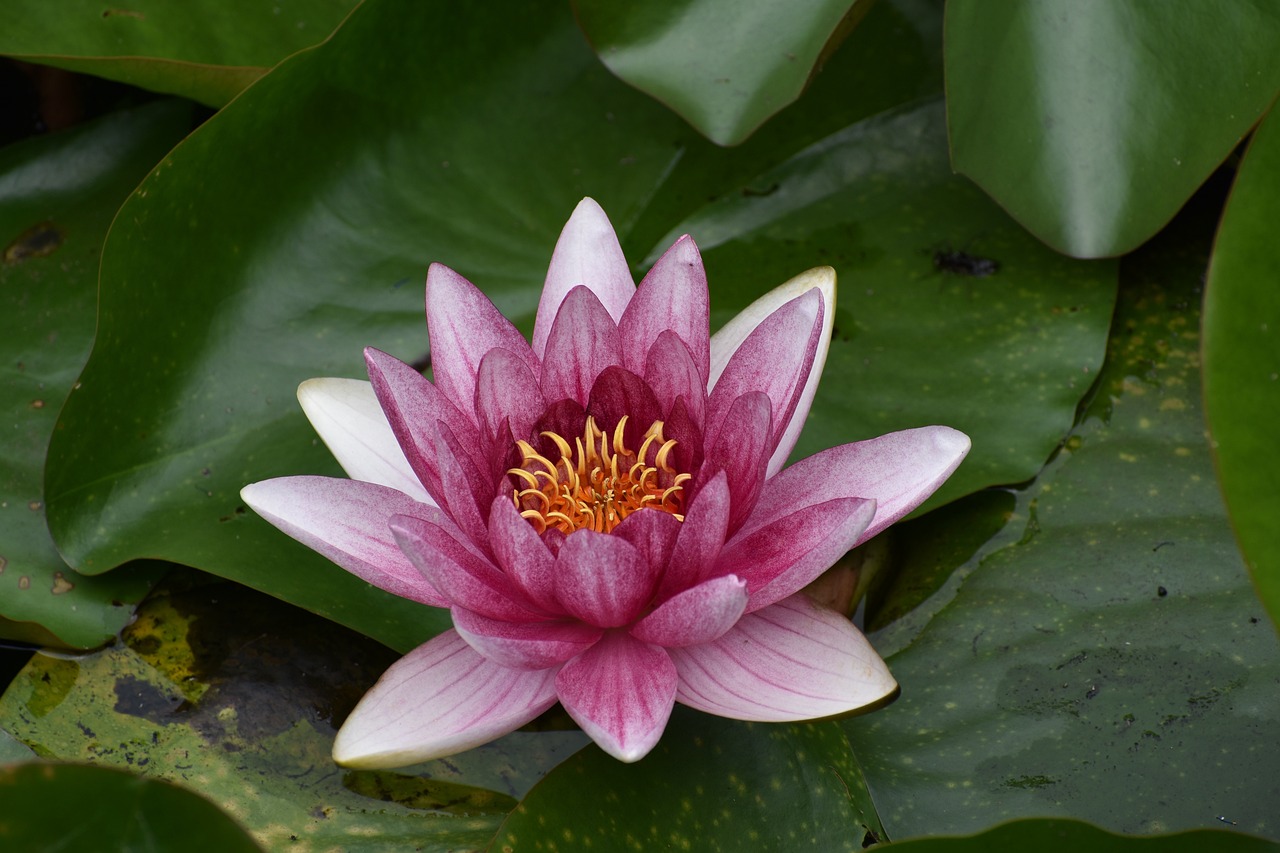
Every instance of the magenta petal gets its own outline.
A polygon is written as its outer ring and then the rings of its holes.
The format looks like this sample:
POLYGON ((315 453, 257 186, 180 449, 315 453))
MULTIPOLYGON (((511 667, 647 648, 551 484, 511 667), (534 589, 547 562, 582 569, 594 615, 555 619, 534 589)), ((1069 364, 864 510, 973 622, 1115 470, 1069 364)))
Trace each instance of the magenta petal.
POLYGON ((738 529, 754 508, 763 488, 767 464, 772 446, 770 437, 771 413, 769 398, 761 392, 749 392, 738 398, 729 409, 717 436, 708 446, 703 463, 703 473, 722 469, 727 475, 731 498, 731 506, 728 529, 731 533, 738 529))
POLYGON ((668 647, 680 647, 712 642, 729 631, 744 613, 748 600, 747 583, 732 574, 704 582, 669 599, 635 625, 630 632, 632 636, 642 641, 668 647))
POLYGON ((713 643, 669 650, 679 674, 678 701, 696 709, 732 719, 775 722, 821 718, 852 711, 890 696, 898 686, 875 650, 846 617, 816 605, 800 593, 761 611, 744 616, 730 631, 713 643))
POLYGON ((934 492, 953 472, 968 453, 971 441, 962 433, 945 426, 932 426, 897 432, 823 451, 786 468, 770 480, 746 527, 754 527, 794 507, 841 497, 860 497, 876 500, 876 515, 854 544, 866 541, 913 510, 934 492))
POLYGON ((459 536, 455 536, 442 524, 398 514, 390 519, 390 528, 396 542, 412 563, 450 603, 492 618, 516 622, 532 622, 546 619, 512 582, 481 553, 459 536))
POLYGON ((241 491, 242 499, 260 515, 281 530, 367 582, 398 596, 433 606, 448 606, 448 602, 413 565, 396 544, 388 524, 392 516, 407 515, 448 525, 442 512, 389 487, 358 481, 311 476, 299 476, 274 479, 247 485, 241 491))
POLYGON ((524 590, 531 600, 542 609, 557 614, 561 609, 555 596, 553 574, 555 558, 531 524, 519 514, 510 496, 500 494, 494 498, 489 515, 489 539, 490 549, 502 570, 524 590))
POLYGON ((786 303, 761 322, 746 338, 729 360, 710 393, 707 416, 707 435, 713 440, 737 398, 746 393, 756 391, 767 394, 771 404, 772 424, 768 449, 771 454, 786 431, 810 375, 823 327, 824 306, 820 291, 812 289, 786 303))
POLYGON ((462 752, 495 739, 529 722, 556 703, 555 670, 522 671, 499 666, 477 653, 452 629, 413 650, 391 667, 357 705, 339 731, 333 747, 333 760, 344 766, 367 769, 398 767, 462 752))
POLYGON ((722 549, 716 564, 716 573, 734 573, 746 581, 750 591, 749 611, 754 612, 798 592, 829 568, 853 546, 875 513, 875 501, 844 498, 794 507, 792 512, 754 529, 742 528, 722 549))
POLYGON ((635 291, 635 285, 615 233, 605 213, 594 200, 585 197, 577 206, 561 233, 550 264, 538 308, 533 335, 533 350, 540 358, 544 355, 553 324, 568 293, 575 287, 581 285, 590 288, 615 322, 619 321, 635 291))
POLYGON ((546 408, 546 402, 540 390, 538 378, 520 357, 504 349, 492 349, 482 358, 477 376, 475 409, 480 425, 489 440, 503 434, 503 426, 508 425, 513 436, 526 440, 532 437, 533 424, 546 408))
POLYGON ((701 428, 705 424, 706 394, 705 378, 700 374, 688 349, 683 342, 671 331, 660 334, 648 353, 643 372, 644 380, 651 388, 663 413, 670 413, 674 407, 677 399, 683 398, 690 418, 701 428))
POLYGON ((487 547, 488 534, 480 509, 481 505, 487 509, 494 495, 495 479, 488 473, 478 468, 457 437, 443 421, 436 423, 435 448, 442 492, 435 498, 458 527, 478 546, 487 547))
POLYGON ((367 347, 364 354, 372 386, 393 433, 412 469, 438 504, 443 493, 439 473, 433 427, 438 421, 444 421, 454 432, 467 437, 465 444, 475 445, 475 427, 471 420, 456 407, 414 368, 377 349, 367 347))
POLYGON ((625 625, 635 618, 652 597, 655 578, 654 571, 636 548, 620 537, 588 530, 577 530, 569 536, 559 551, 554 570, 555 591, 565 611, 590 624, 605 628, 625 625))
POLYGON ((577 621, 557 621, 534 623, 519 623, 491 619, 463 608, 455 607, 451 612, 455 628, 470 645, 488 659, 501 665, 524 670, 545 669, 561 663, 587 650, 601 637, 603 630, 577 621))
POLYGON ((612 531, 612 535, 630 542, 636 549, 655 577, 660 576, 665 570, 672 555, 682 524, 673 514, 658 509, 643 509, 628 516, 612 531))
POLYGON ((593 292, 585 287, 577 287, 570 291, 560 308, 548 339, 541 374, 541 386, 544 397, 549 401, 571 399, 585 404, 596 378, 607 367, 620 364, 620 345, 616 324, 593 292))
POLYGON ((623 762, 634 762, 646 755, 657 743, 670 716, 676 693, 677 673, 666 650, 633 639, 624 633, 610 632, 585 653, 565 664, 556 677, 556 688, 565 710, 602 749, 623 762))
POLYGON ((625 436, 628 446, 637 451, 643 435, 652 423, 662 418, 662 411, 649 385, 637 375, 621 367, 611 366, 604 369, 597 377, 590 391, 586 411, 594 417, 601 428, 610 430, 625 414, 629 418, 625 436))
POLYGON ((709 297, 705 272, 699 252, 692 238, 685 234, 669 248, 655 264, 640 284, 619 322, 619 331, 626 344, 623 351, 624 365, 632 372, 643 375, 645 371, 645 360, 650 348, 664 331, 674 332, 686 345, 701 379, 700 386, 706 389, 709 375, 709 297))
POLYGON ((440 264, 432 264, 429 269, 426 288, 426 312, 435 384, 454 405, 464 411, 474 405, 476 378, 482 358, 490 350, 496 348, 506 349, 521 358, 536 376, 539 369, 538 360, 522 335, 475 286, 452 270, 440 264))
POLYGON ((681 591, 694 586, 709 577, 726 538, 731 502, 726 473, 718 472, 699 489, 687 509, 685 520, 681 526, 668 568, 660 586, 658 600, 663 600, 681 591))

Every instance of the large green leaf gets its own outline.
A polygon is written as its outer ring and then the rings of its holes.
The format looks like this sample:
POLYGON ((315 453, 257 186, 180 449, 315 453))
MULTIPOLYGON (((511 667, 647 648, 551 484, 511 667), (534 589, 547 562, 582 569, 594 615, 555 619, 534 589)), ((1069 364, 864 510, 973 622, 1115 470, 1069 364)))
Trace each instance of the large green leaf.
MULTIPOLYGON (((767 132, 740 149, 722 151, 697 137, 664 109, 610 77, 586 48, 567 10, 553 4, 497 26, 484 10, 454 11, 456 27, 432 27, 434 6, 408 14, 397 4, 369 2, 324 45, 292 58, 190 136, 127 203, 104 252, 99 341, 80 388, 70 399, 47 466, 50 524, 63 551, 81 571, 99 573, 141 554, 194 565, 260 588, 405 649, 448 624, 446 614, 392 598, 348 576, 247 513, 237 495, 243 483, 285 474, 338 472, 293 402, 296 383, 315 375, 361 376, 366 344, 414 361, 425 353, 420 282, 430 261, 446 262, 482 286, 527 331, 558 228, 581 196, 591 193, 608 209, 633 259, 641 259, 678 219, 653 227, 652 209, 679 216, 707 246, 717 321, 776 283, 817 263, 835 262, 858 309, 841 328, 886 350, 837 350, 832 360, 870 359, 860 386, 827 382, 815 410, 808 450, 896 427, 960 419, 979 447, 967 487, 1030 477, 1069 425, 1069 414, 1096 364, 1112 298, 1107 265, 1070 265, 1019 236, 985 198, 944 176, 940 114, 936 107, 842 131, 804 152, 790 168, 785 192, 761 188, 761 163, 775 163, 812 143, 812 128, 767 132), (895 144, 913 160, 878 197, 886 219, 862 226, 854 212, 867 193, 864 171, 835 182, 829 200, 797 188, 803 208, 706 203, 707 196, 792 199, 791 175, 837 174, 876 156, 888 126, 922 136, 895 144), (947 376, 947 394, 918 391, 883 408, 864 404, 932 384, 950 355, 936 351, 938 329, 959 311, 976 328, 989 301, 1037 316, 1010 344, 991 336, 961 349, 974 369, 947 376), (977 279, 936 269, 935 252, 989 249, 1005 263, 998 275, 977 279), (874 227, 893 252, 867 245, 858 229, 874 227), (1043 418, 1017 414, 1042 399, 1051 402, 1043 418), (879 277, 875 299, 857 286, 866 274, 879 277), (774 241, 768 227, 775 218, 787 239, 774 241), (911 239, 887 235, 903 225, 915 230, 911 239), (841 216, 823 219, 824 204, 836 206, 841 216)), ((906 29, 907 60, 927 69, 898 91, 913 94, 931 74, 919 36, 893 8, 861 27, 901 53, 892 33, 906 29)), ((852 122, 877 99, 847 99, 837 80, 810 93, 852 122)))
POLYGON ((552 838, 558 851, 632 849, 796 851, 858 851, 884 836, 844 733, 833 723, 766 725, 728 721, 678 708, 657 748, 636 765, 622 764, 594 746, 580 752, 540 781, 505 822, 494 841, 494 849, 509 851, 540 850, 552 838))
POLYGON ((212 106, 223 105, 286 56, 324 40, 358 0, 273 0, 270 4, 253 0, 185 0, 181 4, 159 0, 131 0, 126 8, 111 8, 96 0, 19 0, 7 4, 5 26, 0 29, 0 54, 116 80, 160 92, 182 95, 212 106))
MULTIPOLYGON (((1236 550, 1215 483, 1199 405, 1198 292, 1212 221, 1204 220, 1195 232, 1178 227, 1127 264, 1106 369, 1083 421, 1046 471, 1023 491, 994 552, 984 545, 943 584, 905 636, 890 627, 872 636, 882 649, 902 648, 887 659, 903 690, 894 706, 846 725, 890 837, 974 831, 1014 817, 1056 815, 1083 818, 1113 831, 1148 833, 1227 825, 1274 838, 1280 837, 1280 776, 1280 646, 1236 550)), ((927 560, 921 568, 927 577, 938 570, 927 560)))
POLYGON ((207 850, 222 853, 255 853, 261 849, 228 817, 199 795, 168 783, 139 777, 123 771, 97 767, 31 763, 0 768, 0 837, 8 850, 55 851, 62 853, 170 853, 177 850, 207 850))
POLYGON ((1160 229, 1246 134, 1280 89, 1280 6, 1269 0, 1235 0, 1207 3, 1202 0, 1076 0, 1067 4, 1051 0, 993 4, 969 0, 952 0, 946 8, 946 59, 949 120, 955 167, 983 187, 1022 224, 1055 249, 1080 257, 1110 256, 1130 251, 1160 229))
POLYGON ((0 406, 6 431, 0 453, 0 636, 54 645, 90 647, 104 643, 122 627, 158 572, 154 567, 134 566, 106 578, 85 577, 72 570, 56 552, 46 527, 42 481, 44 456, 58 413, 88 355, 93 334, 98 262, 102 242, 117 208, 146 173, 189 128, 190 108, 175 101, 117 113, 62 134, 33 139, 0 151, 0 241, 4 246, 0 269, 0 350, 3 354, 0 406))
POLYGON ((825 57, 868 10, 872 0, 828 0, 796 6, 763 0, 651 0, 621 4, 602 0, 572 0, 578 20, 604 63, 620 78, 670 106, 708 138, 721 145, 739 144, 775 113, 796 100, 825 57))
POLYGON ((1280 247, 1276 242, 1275 223, 1280 220, 1280 119, 1274 111, 1251 142, 1222 222, 1207 282, 1204 325, 1205 397, 1221 482, 1236 533, 1256 584, 1274 622, 1280 626, 1280 539, 1276 535, 1280 506, 1275 480, 1280 467, 1280 455, 1273 427, 1280 422, 1280 312, 1280 247))
POLYGON ((237 818, 267 850, 436 851, 483 848, 503 817, 550 766, 577 750, 587 738, 577 732, 518 733, 460 756, 395 772, 343 771, 329 757, 336 726, 394 657, 385 648, 273 599, 221 580, 211 583, 198 578, 167 584, 140 607, 137 621, 124 631, 122 644, 80 659, 36 655, 0 700, 0 727, 46 758, 113 766, 198 789, 237 818))
POLYGON ((1273 842, 1235 832, 1219 830, 1202 830, 1149 837, 1137 837, 1112 834, 1082 822, 1069 820, 1032 819, 1011 822, 974 836, 914 839, 894 845, 905 853, 1024 853, 1028 851, 1072 851, 1087 850, 1091 853, 1246 853, 1274 853, 1280 846, 1273 842))

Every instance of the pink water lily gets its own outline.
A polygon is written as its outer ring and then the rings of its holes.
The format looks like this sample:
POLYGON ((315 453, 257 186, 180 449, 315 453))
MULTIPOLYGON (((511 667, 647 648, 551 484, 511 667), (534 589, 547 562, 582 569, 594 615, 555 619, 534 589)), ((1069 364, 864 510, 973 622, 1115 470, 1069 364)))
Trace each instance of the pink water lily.
POLYGON ((710 337, 707 284, 698 249, 686 235, 666 252, 636 288, 609 220, 595 201, 584 199, 565 226, 552 257, 530 344, 474 285, 444 266, 432 265, 427 279, 426 308, 434 382, 377 349, 365 351, 370 380, 312 379, 298 390, 304 410, 351 479, 296 476, 251 484, 241 492, 247 504, 282 530, 384 591, 450 610, 454 626, 397 661, 361 701, 337 735, 334 758, 352 767, 392 767, 452 754, 509 733, 559 702, 596 744, 623 761, 637 761, 656 745, 676 701, 713 714, 754 721, 795 721, 845 713, 876 702, 897 689, 885 664, 848 618, 813 603, 800 591, 845 553, 914 509, 948 477, 970 449, 967 436, 944 426, 925 427, 832 448, 785 468, 812 401, 830 341, 836 277, 830 268, 812 269, 768 293, 710 337))

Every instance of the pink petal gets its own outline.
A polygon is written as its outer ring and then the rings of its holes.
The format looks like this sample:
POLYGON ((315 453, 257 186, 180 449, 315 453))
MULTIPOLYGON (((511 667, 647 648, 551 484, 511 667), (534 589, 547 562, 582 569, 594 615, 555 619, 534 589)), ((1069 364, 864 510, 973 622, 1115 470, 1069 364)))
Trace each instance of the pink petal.
POLYGON ((664 600, 701 582, 709 576, 726 538, 731 502, 726 474, 721 470, 702 485, 688 506, 685 520, 681 525, 668 567, 660 586, 658 600, 664 600))
POLYGON ((495 478, 488 473, 477 468, 462 443, 443 420, 435 424, 435 450, 441 485, 437 501, 453 521, 477 546, 487 546, 488 533, 480 510, 481 506, 488 508, 493 498, 496 485, 495 478))
POLYGON ((357 705, 338 733, 333 749, 334 760, 344 766, 367 769, 397 767, 455 754, 491 741, 529 722, 556 703, 555 670, 521 671, 496 665, 476 652, 452 629, 418 647, 391 667, 357 705))
POLYGON ((501 348, 516 354, 536 376, 540 365, 521 333, 505 318, 485 295, 463 277, 442 264, 432 264, 429 269, 426 288, 426 311, 435 386, 462 412, 474 406, 476 378, 482 358, 490 349, 501 348))
POLYGON ((577 530, 569 536, 559 551, 554 570, 554 583, 557 596, 564 610, 585 622, 604 628, 621 626, 633 620, 651 599, 656 578, 655 573, 635 547, 620 537, 588 530, 577 530))
POLYGON ((708 399, 707 434, 713 440, 725 420, 734 401, 743 394, 757 390, 768 395, 772 409, 772 424, 768 448, 770 457, 789 426, 814 363, 825 312, 820 291, 811 290, 783 305, 757 325, 737 349, 716 381, 708 399))
POLYGON ((834 270, 829 267, 819 267, 800 274, 756 300, 717 332, 711 342, 711 386, 716 384, 730 359, 747 336, 764 320, 780 307, 796 297, 816 288, 821 293, 824 307, 822 328, 819 334, 813 361, 789 422, 770 460, 767 476, 772 476, 782 468, 794 447, 809 412, 827 356, 834 319, 836 300, 836 278, 834 270))
POLYGON ((585 197, 578 205, 561 232, 548 270, 537 313, 533 335, 533 350, 540 359, 545 353, 553 324, 569 291, 580 285, 590 287, 615 323, 621 318, 635 290, 635 285, 615 233, 605 213, 594 200, 585 197))
POLYGON ((623 762, 634 762, 646 755, 659 740, 674 705, 677 676, 667 652, 660 648, 640 642, 623 633, 610 632, 588 651, 564 665, 556 679, 556 688, 565 710, 602 749, 623 762))
POLYGON ((434 503, 405 456, 369 383, 360 380, 327 378, 307 380, 300 385, 297 393, 300 404, 318 434, 351 479, 380 484, 400 491, 421 502, 434 503))
POLYGON ((793 507, 791 512, 754 529, 743 528, 726 543, 717 560, 715 573, 734 573, 746 581, 750 590, 749 612, 757 611, 797 592, 819 576, 851 548, 871 521, 875 511, 875 501, 844 498, 793 507))
POLYGON ((598 375, 607 367, 620 364, 619 338, 616 325, 593 292, 585 287, 576 287, 564 299, 548 337, 541 375, 542 393, 548 401, 572 399, 585 404, 598 375))
POLYGON ((727 476, 731 497, 731 506, 728 529, 731 533, 738 529, 754 508, 763 488, 767 463, 771 448, 770 432, 772 423, 769 398, 761 392, 748 392, 735 400, 729 409, 717 436, 707 449, 702 468, 702 476, 717 470, 724 470, 727 476))
POLYGON ((628 423, 625 431, 627 444, 633 450, 638 450, 642 437, 652 423, 662 418, 662 412, 652 390, 646 382, 633 373, 621 367, 612 366, 604 369, 597 377, 590 391, 587 407, 587 411, 603 429, 610 429, 620 421, 622 416, 628 416, 628 423))
POLYGON ((701 378, 700 387, 706 388, 709 375, 709 298, 705 272, 699 252, 691 237, 686 235, 678 239, 654 265, 639 286, 618 323, 623 343, 623 365, 636 374, 644 374, 646 357, 651 347, 664 331, 674 332, 686 345, 701 378))
POLYGON ((643 374, 645 382, 649 384, 663 413, 672 412, 677 399, 683 398, 691 419, 701 428, 705 423, 706 395, 705 377, 701 375, 687 347, 674 333, 669 331, 661 334, 650 349, 645 364, 643 374))
POLYGON ((634 626, 630 632, 632 636, 642 641, 666 647, 679 647, 702 644, 714 641, 729 631, 744 613, 748 600, 747 583, 732 574, 704 582, 669 599, 634 626))
POLYGON ((410 561, 453 606, 459 606, 491 618, 515 622, 532 622, 546 619, 512 582, 480 552, 444 524, 404 515, 397 515, 390 519, 390 530, 400 548, 410 561))
POLYGON ((488 659, 503 666, 525 670, 546 669, 561 663, 587 650, 601 637, 603 630, 577 621, 558 621, 534 623, 518 623, 492 619, 456 606, 451 612, 455 628, 469 645, 488 659))
POLYGON ((821 718, 845 713, 879 701, 893 694, 898 687, 883 661, 849 619, 814 604, 801 593, 743 618, 726 635, 709 644, 669 650, 681 678, 676 698, 682 703, 702 711, 735 719, 776 722, 821 718))
POLYGON ((443 495, 434 440, 434 426, 439 420, 447 423, 454 432, 469 437, 464 444, 475 447, 477 443, 475 426, 468 416, 463 414, 414 368, 375 348, 366 348, 364 355, 373 390, 381 407, 384 421, 388 422, 400 449, 419 480, 433 496, 433 502, 440 505, 443 495))
POLYGON ((643 561, 647 564, 652 575, 658 577, 663 574, 671 558, 682 524, 673 514, 657 509, 643 509, 628 516, 613 530, 611 535, 622 538, 633 545, 643 561))
POLYGON ((745 529, 753 528, 793 507, 843 497, 860 497, 877 501, 875 517, 853 544, 866 541, 913 510, 938 488, 960 464, 970 448, 970 441, 964 434, 945 426, 932 426, 897 432, 860 442, 838 446, 811 456, 787 468, 770 480, 745 529))
POLYGON ((398 596, 433 606, 448 606, 448 602, 412 564, 394 541, 388 522, 395 515, 405 515, 449 524, 438 508, 417 502, 403 493, 384 486, 359 481, 311 476, 299 476, 274 479, 247 485, 241 491, 241 498, 260 515, 281 530, 367 582, 398 596))
POLYGON ((554 557, 530 523, 518 513, 511 496, 500 494, 494 498, 489 515, 489 540, 490 548, 498 564, 509 577, 520 586, 534 603, 547 612, 558 613, 561 609, 555 595, 553 583, 554 557))
POLYGON ((492 349, 482 358, 477 377, 475 409, 479 422, 487 437, 491 439, 502 434, 504 425, 508 425, 512 436, 526 440, 533 436, 533 425, 546 408, 546 402, 540 390, 538 378, 520 357, 504 349, 492 349))

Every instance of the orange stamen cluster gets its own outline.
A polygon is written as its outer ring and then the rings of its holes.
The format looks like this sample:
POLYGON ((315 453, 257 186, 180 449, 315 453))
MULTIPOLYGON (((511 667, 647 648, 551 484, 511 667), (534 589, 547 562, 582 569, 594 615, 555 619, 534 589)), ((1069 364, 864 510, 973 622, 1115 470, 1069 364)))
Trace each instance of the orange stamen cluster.
POLYGON ((643 508, 655 508, 672 514, 683 522, 684 484, 692 478, 688 473, 677 473, 672 465, 672 452, 678 442, 663 437, 663 421, 654 421, 645 433, 638 452, 625 447, 624 433, 628 418, 624 415, 610 434, 601 430, 592 416, 587 418, 583 436, 575 439, 573 445, 555 432, 542 432, 557 448, 561 458, 555 462, 538 453, 527 441, 516 441, 523 460, 519 466, 508 470, 519 484, 514 493, 515 507, 541 533, 552 527, 568 534, 580 529, 609 533, 627 516, 643 508))

